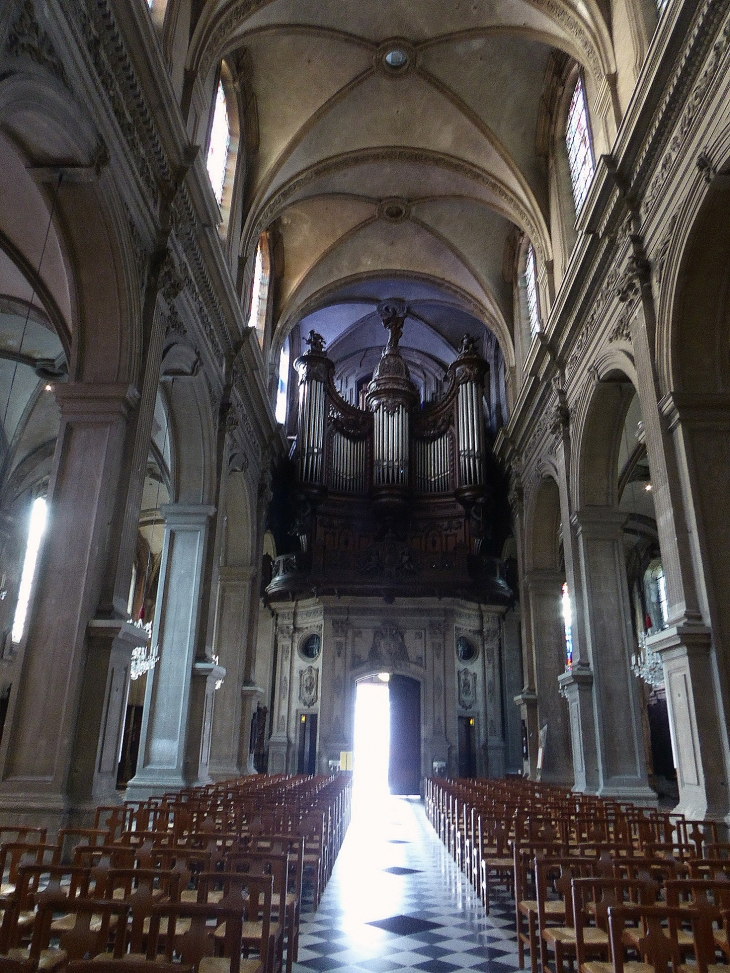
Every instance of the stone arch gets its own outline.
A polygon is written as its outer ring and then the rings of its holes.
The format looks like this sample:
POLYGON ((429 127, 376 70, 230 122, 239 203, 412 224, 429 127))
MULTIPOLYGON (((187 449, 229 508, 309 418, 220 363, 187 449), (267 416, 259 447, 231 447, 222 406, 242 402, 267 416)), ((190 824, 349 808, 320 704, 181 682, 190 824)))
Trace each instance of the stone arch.
POLYGON ((215 428, 213 409, 205 376, 202 371, 193 377, 177 377, 170 381, 166 389, 166 401, 170 433, 171 468, 170 473, 170 499, 172 503, 187 503, 192 504, 211 503, 215 502, 217 473, 216 469, 215 428))
POLYGON ((634 385, 624 371, 617 368, 612 368, 601 375, 596 373, 596 380, 584 403, 582 411, 574 422, 575 435, 572 446, 573 453, 571 490, 576 510, 586 506, 616 507, 618 502, 618 460, 620 444, 627 412, 635 391, 634 385))
POLYGON ((554 472, 545 470, 539 480, 531 495, 526 520, 526 570, 559 570, 559 536, 561 520, 559 489, 554 472))
MULTIPOLYGON (((730 667, 727 647, 730 643, 730 596, 727 585, 730 530, 725 512, 730 499, 727 471, 730 466, 730 280, 727 269, 730 264, 730 179, 719 174, 707 184, 700 179, 693 195, 679 214, 673 231, 662 288, 660 347, 665 379, 670 389, 661 404, 672 435, 688 530, 690 553, 702 620, 708 628, 720 720, 724 727, 730 706, 730 667)), ((712 157, 727 160, 730 155, 730 128, 711 148, 712 157)))
POLYGON ((471 295, 458 286, 436 278, 429 274, 407 273, 396 271, 387 272, 379 270, 370 274, 357 274, 336 280, 315 292, 302 303, 284 310, 276 322, 269 348, 271 361, 278 361, 278 355, 284 340, 297 322, 307 315, 327 304, 329 299, 345 287, 371 278, 376 279, 387 275, 391 279, 413 280, 432 284, 444 292, 445 298, 453 300, 454 304, 472 315, 483 323, 485 328, 491 330, 497 337, 507 370, 512 371, 515 366, 515 347, 510 330, 503 318, 491 313, 471 295))
POLYGON ((6 193, 0 217, 4 230, 0 248, 10 256, 32 287, 68 352, 70 379, 98 383, 134 382, 137 377, 141 311, 139 282, 129 241, 129 233, 109 167, 104 141, 63 88, 47 84, 41 76, 14 74, 0 82, 0 164, 12 190, 6 193), (54 165, 53 159, 63 159, 63 164, 54 165), (46 229, 49 237, 43 252, 46 229))

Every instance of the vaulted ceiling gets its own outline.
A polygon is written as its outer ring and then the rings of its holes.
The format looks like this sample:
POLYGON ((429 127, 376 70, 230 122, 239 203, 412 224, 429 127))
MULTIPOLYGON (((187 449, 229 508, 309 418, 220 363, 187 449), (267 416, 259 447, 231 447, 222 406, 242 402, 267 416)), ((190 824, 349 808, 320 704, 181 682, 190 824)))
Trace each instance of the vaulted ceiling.
POLYGON ((550 259, 547 161, 543 144, 545 79, 552 53, 574 56, 599 83, 612 69, 609 38, 598 6, 590 0, 389 0, 232 0, 206 4, 196 29, 191 60, 208 77, 222 55, 237 65, 257 121, 246 170, 246 220, 241 251, 249 254, 263 229, 277 230, 284 271, 277 290, 277 344, 302 317, 312 314, 335 341, 345 330, 360 327, 364 310, 346 310, 358 288, 374 299, 403 296, 408 287, 423 286, 422 299, 438 297, 442 311, 426 324, 433 330, 433 342, 455 346, 457 325, 448 321, 448 308, 495 331, 506 360, 511 362, 512 286, 505 256, 518 231, 526 232, 543 259, 550 259))

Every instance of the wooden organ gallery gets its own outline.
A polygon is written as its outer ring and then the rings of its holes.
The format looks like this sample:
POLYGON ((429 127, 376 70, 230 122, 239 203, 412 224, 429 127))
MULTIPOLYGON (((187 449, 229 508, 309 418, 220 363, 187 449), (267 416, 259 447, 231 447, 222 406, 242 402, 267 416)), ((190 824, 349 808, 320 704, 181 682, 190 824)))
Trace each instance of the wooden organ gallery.
POLYGON ((390 780, 394 791, 418 792, 421 778, 437 771, 498 776, 520 765, 519 715, 511 700, 520 688, 519 647, 514 630, 502 623, 511 596, 502 560, 492 552, 501 483, 490 468, 485 422, 485 379, 490 367, 468 334, 446 372, 440 397, 424 404, 399 345, 409 307, 402 300, 387 300, 376 308, 389 337, 369 382, 362 386, 362 409, 350 403, 337 391, 335 362, 328 357, 322 337, 313 330, 305 340, 308 350, 295 362, 299 377, 296 440, 292 453, 293 481, 286 506, 291 522, 279 525, 281 537, 289 536, 291 549, 274 559, 259 627, 262 653, 275 646, 276 667, 268 758, 268 772, 327 770, 351 747, 356 682, 387 674, 409 699, 406 721, 415 732, 407 745, 396 741, 391 746, 408 749, 409 766, 404 780, 390 780))

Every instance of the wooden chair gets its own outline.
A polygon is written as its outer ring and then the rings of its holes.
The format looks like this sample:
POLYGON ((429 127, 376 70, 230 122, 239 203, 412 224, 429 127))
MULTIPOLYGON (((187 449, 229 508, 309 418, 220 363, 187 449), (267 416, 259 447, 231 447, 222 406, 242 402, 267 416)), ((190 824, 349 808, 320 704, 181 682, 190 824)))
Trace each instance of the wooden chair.
POLYGON ((125 951, 134 958, 143 959, 146 955, 151 912, 153 906, 162 902, 179 902, 181 877, 178 872, 150 869, 132 868, 130 869, 110 869, 107 878, 106 897, 125 901, 129 907, 129 914, 126 935, 125 951))
MULTIPOLYGON (((266 855, 249 853, 241 855, 230 856, 227 866, 227 872, 253 877, 271 877, 273 881, 273 892, 270 929, 271 948, 269 954, 269 970, 275 973, 283 968, 284 964, 286 925, 286 903, 288 872, 288 863, 285 855, 266 855)), ((288 949, 294 948, 291 940, 289 940, 288 949)))
POLYGON ((293 834, 267 835, 250 836, 246 850, 255 853, 287 854, 288 876, 286 900, 286 933, 287 937, 286 954, 287 973, 292 973, 292 967, 298 956, 299 932, 301 917, 301 905, 303 893, 304 867, 304 838, 293 834))
POLYGON ((593 926, 601 929, 610 936, 608 921, 609 909, 626 904, 655 904, 661 887, 651 880, 637 880, 603 877, 589 877, 587 878, 573 878, 571 885, 573 914, 576 942, 576 960, 579 973, 612 973, 612 962, 588 957, 591 947, 584 930, 593 926))
POLYGON ((36 964, 39 970, 55 970, 63 967, 69 961, 93 956, 108 949, 111 938, 121 952, 122 937, 117 943, 112 930, 124 928, 128 906, 124 903, 90 899, 78 899, 74 901, 75 919, 74 925, 60 933, 58 947, 51 947, 52 927, 55 912, 68 908, 69 901, 66 896, 45 892, 38 895, 38 910, 30 945, 27 949, 19 947, 11 948, 8 952, 9 958, 28 960, 36 964))
MULTIPOLYGON (((537 904, 537 920, 542 970, 546 973, 549 967, 548 955, 551 950, 555 958, 555 973, 563 973, 565 959, 572 961, 577 955, 577 942, 572 894, 572 880, 581 877, 592 877, 607 864, 595 859, 579 859, 574 856, 564 856, 559 858, 539 857, 535 858, 535 877, 537 904), (563 919, 557 921, 548 913, 548 885, 553 887, 564 907, 563 919)), ((608 931, 596 925, 583 928, 584 941, 593 954, 608 956, 609 946, 608 931)))
MULTIPOLYGON (((237 872, 209 872, 199 876, 198 901, 210 901, 237 907, 241 910, 243 918, 241 943, 243 956, 247 958, 253 953, 257 954, 264 973, 270 973, 274 969, 277 952, 276 934, 272 930, 272 902, 274 883, 273 876, 258 876, 237 872)), ((215 936, 220 937, 224 931, 218 930, 215 936)))
POLYGON ((720 911, 714 907, 705 905, 689 908, 660 905, 626 905, 609 908, 609 926, 612 960, 612 973, 717 973, 727 968, 713 963, 715 951, 711 928, 720 911), (691 923, 691 937, 694 944, 695 964, 691 966, 683 965, 678 933, 684 923, 691 923), (638 953, 640 959, 632 958, 638 953))
MULTIPOLYGON (((530 956, 531 973, 537 973, 539 936, 538 929, 538 906, 535 879, 535 862, 537 857, 553 860, 558 859, 565 854, 565 848, 562 844, 554 845, 542 843, 537 846, 522 844, 514 847, 513 858, 516 933, 517 939, 519 968, 524 970, 526 946, 530 956)), ((554 922, 560 922, 564 919, 565 911, 564 903, 560 900, 545 902, 545 914, 554 922)))
MULTIPOLYGON (((139 959, 130 959, 129 956, 116 959, 101 959, 95 958, 87 960, 70 962, 67 968, 67 973, 194 973, 194 966, 186 966, 176 962, 170 963, 157 961, 153 963, 145 958, 139 959)), ((8 968, 7 973, 15 973, 17 972, 8 968)), ((3 971, 0 957, 0 973, 3 971)), ((24 972, 18 969, 17 973, 24 972)))
POLYGON ((9 895, 15 891, 18 878, 18 870, 22 865, 55 863, 57 856, 57 845, 47 845, 37 842, 7 842, 0 847, 0 875, 2 879, 0 886, 0 903, 9 895))
POLYGON ((478 857, 479 879, 479 894, 488 915, 490 910, 490 891, 493 884, 500 885, 509 892, 514 892, 514 858, 510 840, 512 825, 512 815, 485 815, 479 814, 477 824, 477 842, 480 852, 478 857))
POLYGON ((192 967, 195 973, 264 973, 259 960, 241 960, 242 938, 242 912, 239 906, 232 907, 223 904, 179 902, 175 903, 163 903, 152 907, 147 958, 155 961, 155 970, 158 956, 170 964, 177 956, 183 965, 192 967), (223 937, 217 937, 216 932, 224 924, 225 930, 223 937))

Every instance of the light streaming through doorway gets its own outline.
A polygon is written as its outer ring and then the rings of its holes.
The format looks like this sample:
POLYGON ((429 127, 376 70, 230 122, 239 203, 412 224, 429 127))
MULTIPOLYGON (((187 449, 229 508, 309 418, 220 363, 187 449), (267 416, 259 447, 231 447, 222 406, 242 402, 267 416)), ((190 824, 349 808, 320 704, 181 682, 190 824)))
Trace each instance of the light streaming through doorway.
POLYGON ((357 684, 355 711, 353 769, 353 792, 361 799, 370 799, 384 796, 389 793, 388 782, 390 736, 390 721, 389 688, 386 682, 362 681, 357 684))
POLYGON ((39 549, 46 523, 47 506, 45 498, 38 498, 34 501, 31 511, 30 526, 17 603, 12 630, 12 642, 18 644, 23 636, 28 607, 36 566, 39 549))

